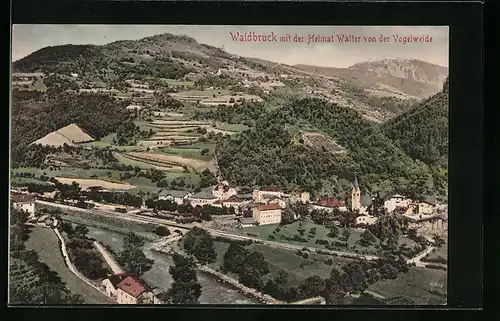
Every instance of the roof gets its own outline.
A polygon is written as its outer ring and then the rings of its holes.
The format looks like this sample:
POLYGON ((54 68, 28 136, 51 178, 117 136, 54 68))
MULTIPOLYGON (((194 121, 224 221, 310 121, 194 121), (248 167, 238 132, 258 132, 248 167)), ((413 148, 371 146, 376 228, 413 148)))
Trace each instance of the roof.
POLYGON ((386 200, 390 199, 393 195, 392 193, 383 191, 378 191, 377 194, 378 198, 383 199, 381 200, 386 200))
POLYGON ((254 224, 255 222, 254 218, 252 217, 240 217, 239 220, 240 223, 243 224, 254 224))
POLYGON ((269 204, 261 205, 256 207, 259 211, 263 211, 274 210, 281 209, 280 205, 278 204, 276 204, 272 203, 274 204, 269 204))
POLYGON ((359 186, 357 178, 357 175, 355 175, 354 180, 353 186, 356 190, 357 188, 358 190, 359 186))
POLYGON ((267 188, 262 188, 261 191, 266 192, 280 192, 280 193, 282 192, 279 188, 269 187, 267 188))
POLYGON ((327 207, 341 207, 345 206, 345 203, 342 201, 338 200, 334 198, 324 198, 319 201, 318 201, 317 205, 327 207))
POLYGON ((360 200, 362 206, 370 206, 372 204, 372 200, 371 196, 364 194, 365 195, 361 195, 360 200))
POLYGON ((77 124, 71 124, 48 134, 32 143, 37 144, 53 146, 62 146, 65 144, 71 146, 75 144, 80 143, 86 142, 95 140, 91 136, 84 132, 77 124))
POLYGON ((253 199, 253 195, 250 193, 246 194, 240 194, 234 195, 237 197, 241 199, 253 199))
POLYGON ((119 288, 128 294, 134 297, 137 297, 143 293, 152 290, 146 284, 137 278, 134 277, 130 275, 126 277, 123 280, 117 284, 117 288, 119 288))
POLYGON ((200 192, 195 194, 190 197, 192 199, 214 199, 216 198, 213 194, 205 192, 200 192))
POLYGON ((114 274, 108 277, 108 279, 115 289, 116 287, 117 289, 117 285, 130 274, 126 273, 120 273, 118 274, 114 274))
POLYGON ((11 201, 15 202, 16 203, 31 203, 35 202, 35 198, 33 195, 21 194, 12 194, 10 197, 11 201))
POLYGON ((271 199, 272 198, 277 198, 279 197, 273 194, 262 194, 262 197, 271 199))
POLYGON ((166 196, 170 195, 174 197, 180 197, 182 198, 189 194, 189 192, 180 190, 161 190, 159 194, 157 195, 162 196, 166 196))

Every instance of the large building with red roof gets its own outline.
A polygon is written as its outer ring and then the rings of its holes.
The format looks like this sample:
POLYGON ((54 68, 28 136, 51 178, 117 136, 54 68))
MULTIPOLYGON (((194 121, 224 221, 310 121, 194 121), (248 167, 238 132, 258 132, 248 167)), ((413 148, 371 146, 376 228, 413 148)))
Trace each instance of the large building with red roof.
POLYGON ((275 224, 279 224, 281 222, 282 214, 282 207, 278 204, 266 204, 257 206, 252 209, 253 217, 254 220, 261 225, 275 224))
POLYGON ((313 205, 313 208, 319 210, 325 210, 330 212, 334 210, 335 209, 337 209, 341 211, 345 211, 347 210, 346 206, 344 202, 335 198, 327 197, 321 199, 313 205))

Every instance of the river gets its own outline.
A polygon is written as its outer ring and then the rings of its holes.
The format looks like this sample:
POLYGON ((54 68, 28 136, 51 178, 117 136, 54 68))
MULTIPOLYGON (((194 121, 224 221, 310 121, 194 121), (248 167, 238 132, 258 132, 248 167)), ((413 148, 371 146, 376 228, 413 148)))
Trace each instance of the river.
MULTIPOLYGON (((201 304, 260 304, 257 300, 248 297, 232 287, 226 284, 218 282, 212 276, 202 273, 198 273, 198 281, 202 287, 202 292, 199 300, 201 304)), ((169 266, 173 264, 172 258, 165 254, 145 249, 144 252, 146 256, 154 261, 152 268, 141 277, 148 283, 165 291, 169 289, 172 281, 169 272, 169 266)), ((94 238, 103 244, 111 246, 116 251, 121 251, 123 244, 124 234, 94 227, 88 226, 88 236, 94 238)))

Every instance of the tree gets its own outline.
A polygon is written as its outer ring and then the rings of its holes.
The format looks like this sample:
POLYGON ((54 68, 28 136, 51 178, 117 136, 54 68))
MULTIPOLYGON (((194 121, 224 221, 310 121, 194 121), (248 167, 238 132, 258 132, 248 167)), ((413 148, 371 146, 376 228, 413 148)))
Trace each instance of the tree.
POLYGON ((170 275, 172 276, 173 282, 168 292, 170 302, 174 304, 199 304, 198 300, 201 294, 202 287, 198 282, 195 267, 195 263, 190 259, 174 252, 173 258, 174 265, 170 266, 169 271, 170 275))
POLYGON ((169 229, 168 228, 168 227, 160 225, 155 229, 155 233, 159 236, 165 237, 163 236, 169 236, 171 234, 169 229))
POLYGON ((143 248, 145 244, 145 240, 141 237, 130 231, 126 236, 124 240, 123 250, 118 257, 118 261, 127 272, 136 274, 140 276, 144 273, 151 269, 154 262, 153 260, 147 258, 143 252, 143 248))
POLYGON ((201 264, 205 264, 215 262, 216 258, 216 254, 212 236, 205 230, 197 227, 193 227, 184 237, 184 250, 189 254, 193 254, 201 264))
POLYGON ((244 261, 240 269, 239 276, 239 282, 247 286, 260 290, 263 288, 262 278, 265 274, 269 273, 269 269, 267 264, 262 253, 254 251, 247 256, 244 261))
POLYGON ((235 243, 231 243, 229 247, 224 256, 223 266, 225 270, 235 273, 239 273, 240 270, 245 260, 249 253, 245 248, 240 245, 235 243))
POLYGON ((325 290, 323 296, 325 298, 326 304, 338 304, 341 299, 345 296, 345 292, 343 288, 342 283, 341 272, 335 268, 333 268, 328 279, 325 280, 325 290))
POLYGON ((86 238, 86 237, 88 233, 89 232, 87 227, 84 225, 78 224, 73 230, 73 234, 72 236, 76 238, 86 238))
POLYGON ((313 277, 308 277, 299 287, 298 291, 300 299, 302 299, 319 296, 323 295, 325 290, 325 281, 318 276, 311 276, 313 277))

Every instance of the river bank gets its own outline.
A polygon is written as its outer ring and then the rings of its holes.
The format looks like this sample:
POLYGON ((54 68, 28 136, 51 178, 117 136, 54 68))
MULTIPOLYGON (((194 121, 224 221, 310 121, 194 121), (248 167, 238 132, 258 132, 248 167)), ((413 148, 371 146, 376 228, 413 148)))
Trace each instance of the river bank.
MULTIPOLYGON (((198 281, 202 286, 202 292, 200 299, 200 304, 262 304, 252 296, 246 295, 241 292, 229 284, 219 282, 214 275, 198 270, 198 281)), ((169 272, 169 267, 174 264, 170 255, 152 249, 152 242, 144 248, 144 252, 147 257, 155 262, 150 270, 145 273, 142 277, 146 282, 164 291, 168 291, 172 282, 169 272)), ((105 245, 109 245, 114 251, 122 251, 124 232, 112 231, 98 227, 88 226, 89 230, 88 236, 93 238, 105 245)))
MULTIPOLYGON (((229 285, 236 289, 241 293, 247 296, 251 296, 263 304, 277 304, 284 303, 266 294, 260 292, 254 289, 248 287, 242 284, 237 280, 234 279, 229 276, 215 270, 205 265, 197 265, 197 271, 198 271, 211 276, 221 283, 229 285)), ((181 238, 179 237, 174 237, 157 243, 151 244, 149 250, 169 255, 175 252, 183 255, 187 255, 181 251, 177 250, 168 245, 181 238)))

